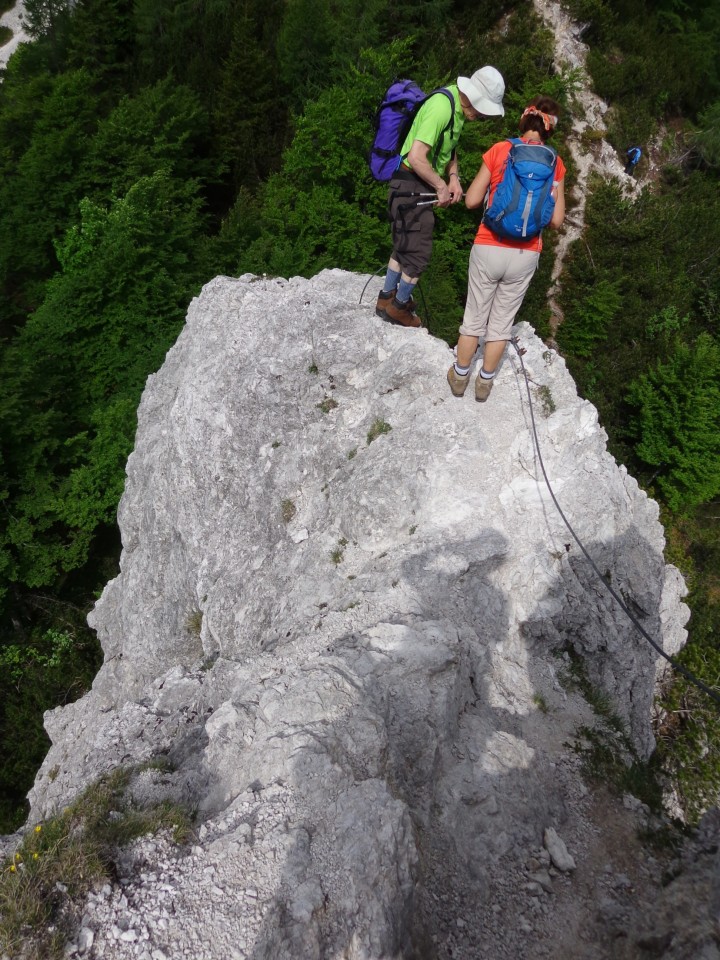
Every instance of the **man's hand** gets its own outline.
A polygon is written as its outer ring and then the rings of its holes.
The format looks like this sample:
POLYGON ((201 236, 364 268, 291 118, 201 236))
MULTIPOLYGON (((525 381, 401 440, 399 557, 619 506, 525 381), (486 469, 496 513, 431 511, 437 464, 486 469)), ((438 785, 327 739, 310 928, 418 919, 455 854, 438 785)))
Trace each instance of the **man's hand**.
POLYGON ((433 169, 428 159, 429 145, 418 140, 414 140, 407 158, 413 172, 421 179, 427 183, 429 188, 437 192, 437 206, 445 207, 454 202, 451 190, 445 182, 433 169))
MULTIPOLYGON (((453 197, 452 184, 450 187, 443 182, 442 185, 437 188, 437 194, 438 206, 445 207, 456 201, 453 197)), ((462 191, 460 191, 460 195, 462 195, 462 191)))

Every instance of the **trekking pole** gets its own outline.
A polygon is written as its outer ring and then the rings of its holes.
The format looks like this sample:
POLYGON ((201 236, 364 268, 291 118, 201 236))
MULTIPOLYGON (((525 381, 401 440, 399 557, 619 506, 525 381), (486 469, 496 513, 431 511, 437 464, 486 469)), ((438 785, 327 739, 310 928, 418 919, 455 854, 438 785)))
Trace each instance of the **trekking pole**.
POLYGON ((436 196, 436 191, 430 192, 406 191, 393 191, 393 197, 427 197, 436 196))
MULTIPOLYGON (((393 191, 389 203, 398 198, 405 197, 417 198, 430 197, 436 197, 436 192, 403 191, 393 191)), ((406 205, 412 205, 411 203, 406 205)))

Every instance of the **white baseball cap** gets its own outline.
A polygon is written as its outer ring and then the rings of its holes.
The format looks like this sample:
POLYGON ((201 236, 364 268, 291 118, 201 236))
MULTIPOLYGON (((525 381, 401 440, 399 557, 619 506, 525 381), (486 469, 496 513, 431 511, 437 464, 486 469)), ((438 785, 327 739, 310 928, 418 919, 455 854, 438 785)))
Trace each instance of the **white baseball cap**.
POLYGON ((498 70, 491 66, 485 66, 475 72, 470 78, 464 77, 458 77, 457 82, 458 88, 468 99, 475 110, 487 116, 503 116, 505 111, 501 101, 505 91, 505 84, 502 76, 498 70))

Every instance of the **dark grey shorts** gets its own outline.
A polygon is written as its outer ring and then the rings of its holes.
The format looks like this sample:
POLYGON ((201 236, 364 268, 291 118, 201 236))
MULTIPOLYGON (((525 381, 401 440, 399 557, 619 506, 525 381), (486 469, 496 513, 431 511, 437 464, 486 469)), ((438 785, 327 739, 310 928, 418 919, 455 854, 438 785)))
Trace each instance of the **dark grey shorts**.
POLYGON ((388 200, 388 213, 391 224, 393 245, 392 257, 399 262, 404 272, 411 277, 418 277, 428 267, 432 249, 432 241, 435 219, 432 204, 418 206, 418 202, 430 201, 435 196, 432 188, 410 172, 401 170, 396 173, 390 182, 388 200), (432 193, 433 196, 424 197, 408 196, 407 193, 432 193))

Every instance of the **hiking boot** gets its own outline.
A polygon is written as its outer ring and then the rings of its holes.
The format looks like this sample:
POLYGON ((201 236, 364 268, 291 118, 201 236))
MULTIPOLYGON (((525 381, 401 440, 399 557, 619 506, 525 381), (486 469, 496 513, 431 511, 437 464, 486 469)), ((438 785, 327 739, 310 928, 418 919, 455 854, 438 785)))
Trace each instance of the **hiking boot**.
POLYGON ((479 372, 475 382, 475 399, 479 402, 485 402, 487 399, 492 389, 494 379, 484 379, 479 372))
POLYGON ((388 321, 392 323, 408 327, 421 327, 422 323, 420 319, 414 311, 414 305, 411 300, 404 304, 399 302, 395 296, 392 301, 385 307, 385 316, 388 321))
POLYGON ((375 310, 377 316, 378 316, 384 320, 388 319, 386 315, 386 308, 394 298, 395 294, 395 290, 388 293, 381 291, 379 292, 375 310))
MULTIPOLYGON (((377 299, 375 311, 377 316, 386 321, 392 322, 386 312, 387 308, 394 298, 396 294, 396 290, 388 293, 381 290, 377 299)), ((415 314, 416 308, 416 303, 411 296, 407 304, 411 312, 415 314)))
POLYGON ((457 397, 462 397, 464 394, 470 379, 470 372, 464 376, 457 375, 454 364, 448 369, 447 378, 452 394, 457 397))

